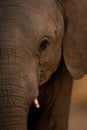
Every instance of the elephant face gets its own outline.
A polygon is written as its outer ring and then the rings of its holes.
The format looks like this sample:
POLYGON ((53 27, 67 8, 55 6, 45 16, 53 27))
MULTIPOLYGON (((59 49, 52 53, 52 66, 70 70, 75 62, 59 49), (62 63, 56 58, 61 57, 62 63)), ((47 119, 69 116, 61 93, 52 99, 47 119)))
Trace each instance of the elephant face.
MULTIPOLYGON (((16 40, 19 39, 20 43, 18 42, 17 41, 15 46, 16 46, 20 47, 22 50, 22 52, 26 51, 26 54, 23 54, 31 64, 31 66, 33 66, 33 62, 34 64, 38 64, 36 69, 39 74, 40 72, 39 81, 39 85, 40 85, 47 81, 55 70, 57 69, 61 56, 61 49, 62 41, 64 30, 64 25, 63 16, 60 7, 58 8, 56 3, 53 0, 49 1, 33 1, 26 1, 24 4, 24 0, 23 0, 16 2, 18 1, 13 2, 9 1, 9 2, 2 1, 0 2, 1 8, 1 28, 1 32, 2 32, 0 37, 3 39, 6 39, 6 38, 5 33, 6 32, 8 32, 8 34, 6 33, 6 35, 11 35, 9 40, 13 38, 16 40)), ((34 68, 29 65, 29 69, 30 67, 33 71, 34 68)), ((11 47, 13 43, 14 45, 14 40, 11 43, 11 47)), ((7 36, 7 39, 8 39, 9 36, 7 36)))
POLYGON ((2 92, 1 95, 4 98, 0 100, 0 105, 2 105, 0 115, 2 115, 3 119, 0 119, 4 123, 0 127, 5 130, 5 125, 4 117, 6 116, 8 127, 11 130, 13 127, 18 130, 27 130, 26 125, 25 125, 27 121, 28 109, 33 101, 39 94, 38 90, 38 86, 40 86, 49 80, 51 76, 57 69, 61 59, 63 58, 67 68, 73 78, 79 78, 84 75, 87 71, 87 43, 86 45, 87 39, 87 10, 85 7, 86 0, 81 1, 81 0, 51 0, 16 0, 14 1, 10 0, 4 1, 6 0, 1 0, 0 3, 0 65, 1 68, 0 73, 0 77, 1 81, 0 82, 2 87, 0 88, 2 92), (9 121, 11 120, 12 113, 15 117, 15 113, 19 114, 17 121, 16 118, 12 119, 14 123, 16 119, 17 123, 23 125, 19 128, 13 123, 13 126, 9 125, 9 121), (22 120, 26 114, 26 121, 22 120), (2 101, 6 104, 4 106, 2 101), (7 117, 10 115, 9 120, 7 117))

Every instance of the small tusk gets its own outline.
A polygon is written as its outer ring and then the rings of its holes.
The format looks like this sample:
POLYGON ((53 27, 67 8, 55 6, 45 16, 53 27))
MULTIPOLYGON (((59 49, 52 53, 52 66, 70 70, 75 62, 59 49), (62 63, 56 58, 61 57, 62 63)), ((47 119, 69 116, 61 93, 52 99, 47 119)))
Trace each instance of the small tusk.
POLYGON ((35 98, 34 102, 34 106, 35 104, 36 108, 40 108, 40 106, 37 98, 36 100, 35 98))

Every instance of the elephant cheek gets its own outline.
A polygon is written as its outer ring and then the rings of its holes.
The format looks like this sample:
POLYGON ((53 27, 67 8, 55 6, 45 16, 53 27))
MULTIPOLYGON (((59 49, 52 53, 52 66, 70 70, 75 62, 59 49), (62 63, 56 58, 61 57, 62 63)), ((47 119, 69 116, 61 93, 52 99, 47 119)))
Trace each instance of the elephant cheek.
POLYGON ((45 57, 41 59, 41 67, 40 65, 41 71, 40 81, 40 85, 41 85, 48 81, 52 75, 57 69, 60 62, 61 56, 61 47, 58 46, 57 49, 55 46, 54 50, 53 50, 48 54, 47 52, 47 56, 43 56, 45 57))

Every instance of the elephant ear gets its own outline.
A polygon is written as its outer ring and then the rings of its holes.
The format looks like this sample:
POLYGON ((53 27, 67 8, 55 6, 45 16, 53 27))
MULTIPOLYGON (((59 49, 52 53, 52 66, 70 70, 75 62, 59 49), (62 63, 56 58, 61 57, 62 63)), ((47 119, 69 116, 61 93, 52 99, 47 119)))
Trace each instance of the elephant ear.
POLYGON ((65 25, 66 25, 65 36, 63 46, 63 52, 64 60, 68 70, 69 70, 70 73, 73 78, 77 79, 83 76, 87 73, 87 0, 62 0, 64 6, 65 12, 64 12, 66 17, 65 25), (67 26, 66 24, 67 23, 67 26))

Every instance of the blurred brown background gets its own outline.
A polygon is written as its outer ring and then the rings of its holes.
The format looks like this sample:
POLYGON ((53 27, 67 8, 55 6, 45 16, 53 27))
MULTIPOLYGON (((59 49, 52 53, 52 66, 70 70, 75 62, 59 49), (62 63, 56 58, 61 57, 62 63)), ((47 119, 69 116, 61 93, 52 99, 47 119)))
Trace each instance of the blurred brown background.
POLYGON ((79 80, 75 81, 74 82, 73 87, 74 85, 73 89, 71 103, 70 113, 69 124, 69 130, 87 130, 87 74, 86 76, 79 80))

